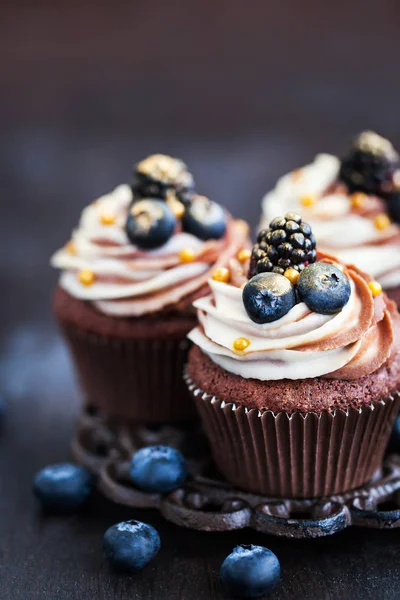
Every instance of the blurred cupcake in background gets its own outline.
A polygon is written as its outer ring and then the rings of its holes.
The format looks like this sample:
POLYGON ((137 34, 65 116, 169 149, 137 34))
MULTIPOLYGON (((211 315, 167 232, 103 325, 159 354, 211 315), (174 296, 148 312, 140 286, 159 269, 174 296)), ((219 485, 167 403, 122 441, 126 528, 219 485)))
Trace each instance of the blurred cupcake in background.
POLYGON ((209 292, 207 281, 215 270, 222 272, 236 254, 249 246, 247 224, 240 220, 235 220, 218 204, 196 193, 192 176, 183 161, 157 153, 136 165, 132 185, 120 185, 112 192, 101 197, 84 209, 79 224, 68 243, 51 258, 52 266, 62 271, 54 296, 54 311, 70 348, 87 405, 98 408, 106 415, 137 423, 177 422, 192 419, 195 411, 182 380, 182 371, 189 346, 185 336, 197 321, 192 302, 209 292))
POLYGON ((400 304, 400 186, 399 156, 391 143, 374 132, 367 131, 360 134, 342 159, 328 154, 318 154, 313 162, 280 178, 274 189, 265 196, 262 202, 262 212, 261 227, 267 227, 274 216, 292 210, 300 212, 313 228, 321 250, 333 254, 345 263, 354 264, 377 279, 393 300, 400 304))
POLYGON ((246 275, 231 274, 230 282, 210 281, 211 295, 197 300, 199 325, 188 335, 194 346, 190 349, 186 380, 204 424, 217 466, 228 481, 245 490, 270 496, 294 498, 318 497, 341 493, 359 487, 379 472, 392 425, 399 409, 400 360, 399 317, 395 304, 386 297, 378 283, 357 269, 318 251, 311 227, 296 213, 288 213, 283 217, 274 218, 268 229, 261 231, 253 248, 246 275))

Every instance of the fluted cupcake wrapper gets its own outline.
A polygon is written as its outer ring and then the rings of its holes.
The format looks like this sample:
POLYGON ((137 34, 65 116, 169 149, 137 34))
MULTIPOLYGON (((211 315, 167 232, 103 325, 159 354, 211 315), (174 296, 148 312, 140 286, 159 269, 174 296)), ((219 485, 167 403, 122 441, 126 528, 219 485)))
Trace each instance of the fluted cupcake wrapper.
POLYGON ((212 451, 216 465, 228 481, 243 489, 271 497, 294 498, 310 498, 342 493, 360 486, 372 478, 381 467, 384 453, 394 420, 400 408, 400 397, 398 393, 358 409, 350 408, 346 411, 338 409, 333 412, 309 413, 261 412, 255 409, 248 410, 238 404, 228 404, 201 390, 186 372, 185 380, 198 408, 212 451))
POLYGON ((85 331, 70 325, 61 323, 62 330, 68 342, 75 365, 79 381, 87 404, 100 410, 106 415, 120 421, 129 421, 135 423, 168 423, 191 420, 197 416, 194 404, 182 379, 182 371, 187 358, 188 344, 187 339, 138 339, 110 337, 85 331))

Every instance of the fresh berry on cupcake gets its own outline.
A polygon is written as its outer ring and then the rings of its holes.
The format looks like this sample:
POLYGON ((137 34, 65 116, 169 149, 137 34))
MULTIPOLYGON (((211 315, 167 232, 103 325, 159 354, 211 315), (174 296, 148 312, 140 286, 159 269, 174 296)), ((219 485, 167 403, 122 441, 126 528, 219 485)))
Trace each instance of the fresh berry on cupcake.
POLYGON ((289 173, 280 179, 273 190, 264 197, 262 204, 263 211, 262 226, 269 223, 275 215, 287 211, 301 212, 305 219, 311 224, 321 250, 336 256, 345 263, 352 264, 373 276, 396 302, 400 302, 400 160, 397 152, 390 141, 371 131, 365 131, 356 137, 342 158, 326 154, 317 155, 313 163, 289 173))
POLYGON ((109 415, 140 422, 157 422, 187 420, 195 414, 181 380, 181 374, 187 351, 186 333, 196 324, 196 316, 192 304, 194 300, 208 293, 208 280, 214 270, 224 268, 237 253, 248 248, 248 227, 242 220, 235 220, 219 205, 196 192, 192 176, 183 162, 170 156, 154 155, 135 165, 132 185, 120 185, 112 192, 101 197, 84 209, 78 226, 69 242, 52 257, 52 265, 62 271, 54 298, 54 309, 70 346, 87 403, 97 407, 109 415))
POLYGON ((188 336, 194 344, 190 352, 186 379, 204 423, 218 467, 230 482, 250 491, 281 497, 313 497, 339 493, 358 487, 370 479, 380 467, 392 424, 400 405, 397 389, 400 383, 399 315, 395 306, 386 296, 377 282, 361 271, 319 251, 310 225, 294 212, 273 220, 260 234, 247 263, 247 277, 234 275, 233 262, 225 277, 210 280, 211 295, 197 300, 199 324, 188 336))

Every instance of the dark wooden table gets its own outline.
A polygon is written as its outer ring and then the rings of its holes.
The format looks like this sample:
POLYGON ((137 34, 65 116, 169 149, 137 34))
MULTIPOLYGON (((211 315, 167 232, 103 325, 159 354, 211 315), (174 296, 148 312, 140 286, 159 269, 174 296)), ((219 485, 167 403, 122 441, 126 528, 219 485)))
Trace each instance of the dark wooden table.
POLYGON ((115 506, 98 496, 83 515, 43 518, 31 495, 31 479, 39 467, 68 458, 69 442, 79 401, 67 355, 50 314, 49 294, 57 275, 47 266, 50 253, 66 240, 85 203, 130 176, 131 161, 157 150, 185 157, 204 191, 256 225, 261 195, 279 174, 310 159, 317 150, 340 152, 350 135, 365 127, 378 129, 400 145, 399 6, 394 0, 318 2, 207 0, 200 2, 154 1, 114 2, 113 7, 97 2, 17 2, 0 4, 0 175, 1 191, 0 234, 1 296, 1 390, 10 408, 0 433, 0 596, 2 600, 191 599, 225 598, 217 577, 221 562, 237 542, 263 544, 275 551, 282 564, 282 581, 274 599, 396 599, 400 597, 400 531, 349 530, 331 538, 302 542, 267 537, 248 531, 216 535, 178 529, 150 511, 132 511, 115 506), (149 522, 159 530, 163 544, 159 557, 137 577, 123 577, 110 574, 101 554, 102 533, 110 524, 133 517, 149 522))

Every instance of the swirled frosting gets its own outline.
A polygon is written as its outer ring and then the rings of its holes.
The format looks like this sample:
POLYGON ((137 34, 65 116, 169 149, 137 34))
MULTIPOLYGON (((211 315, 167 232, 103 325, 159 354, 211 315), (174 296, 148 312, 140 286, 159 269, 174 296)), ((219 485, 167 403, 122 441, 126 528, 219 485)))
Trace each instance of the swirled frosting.
POLYGON ((100 312, 119 317, 133 317, 156 312, 177 305, 182 309, 189 308, 194 297, 208 292, 206 286, 212 270, 224 265, 243 247, 248 247, 248 227, 245 221, 229 219, 226 234, 222 239, 203 241, 178 229, 166 244, 152 251, 144 251, 132 245, 127 237, 125 226, 129 207, 132 201, 132 191, 128 185, 120 185, 112 192, 103 196, 84 209, 77 229, 73 232, 71 242, 54 254, 51 260, 52 266, 62 270, 59 284, 69 295, 82 300, 91 301, 100 312), (192 262, 182 263, 179 253, 188 248, 194 252, 195 258, 192 262), (89 286, 80 280, 79 273, 86 271, 94 275, 89 286))
MULTIPOLYGON (((332 315, 323 315, 310 311, 304 303, 296 304, 284 317, 271 323, 257 324, 250 320, 243 305, 241 288, 231 284, 210 281, 211 295, 197 300, 195 304, 198 311, 199 326, 189 333, 189 339, 223 369, 243 377, 261 380, 302 379, 318 377, 353 380, 373 372, 385 362, 394 350, 394 335, 393 320, 398 321, 398 314, 392 302, 383 294, 373 297, 368 285, 368 277, 353 267, 348 267, 343 269, 351 284, 350 299, 340 312, 332 315), (238 338, 244 338, 250 343, 244 351, 235 351, 233 341, 238 338)), ((325 255, 319 255, 320 259, 332 263, 336 261, 325 255)))
POLYGON ((376 196, 365 196, 365 204, 361 210, 352 208, 351 197, 345 186, 338 184, 340 162, 337 157, 326 154, 319 154, 311 164, 283 176, 277 183, 274 189, 265 195, 262 201, 262 214, 261 227, 267 227, 274 216, 290 211, 300 212, 313 229, 320 249, 336 256, 347 265, 353 263, 379 280, 383 287, 387 289, 400 285, 400 227, 395 223, 382 230, 375 226, 373 217, 385 211, 385 202, 376 196), (310 195, 315 202, 310 206, 304 206, 301 199, 310 195))

